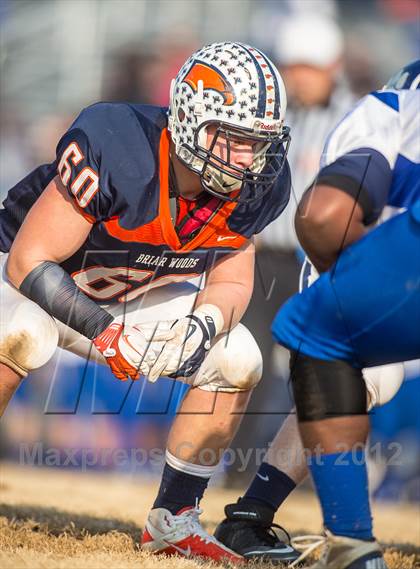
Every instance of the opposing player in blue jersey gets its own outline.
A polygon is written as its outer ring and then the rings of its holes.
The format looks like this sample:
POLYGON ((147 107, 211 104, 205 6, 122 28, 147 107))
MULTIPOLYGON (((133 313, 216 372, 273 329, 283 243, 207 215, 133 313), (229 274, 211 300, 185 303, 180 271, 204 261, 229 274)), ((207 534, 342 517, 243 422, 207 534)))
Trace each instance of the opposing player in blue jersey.
POLYGON ((201 528, 197 505, 245 410, 251 389, 260 380, 262 364, 258 346, 246 328, 239 323, 249 301, 253 285, 254 246, 251 238, 281 213, 289 199, 290 177, 286 157, 290 136, 284 122, 286 99, 283 82, 269 59, 258 50, 240 43, 227 42, 203 47, 188 59, 171 86, 170 109, 130 104, 98 104, 85 108, 58 144, 56 161, 38 168, 10 190, 0 215, 0 239, 1 257, 0 412, 4 408, 24 375, 48 361, 59 343, 62 348, 107 365, 121 381, 143 375, 153 382, 162 375, 192 384, 170 433, 161 486, 143 534, 143 547, 151 551, 237 560, 242 558, 218 542, 201 528))
MULTIPOLYGON (((366 393, 360 368, 420 358, 420 337, 418 333, 420 314, 420 167, 419 125, 420 90, 385 90, 371 95, 340 124, 326 145, 325 160, 315 187, 305 198, 301 211, 316 209, 320 199, 327 206, 330 193, 338 190, 349 197, 349 216, 343 218, 350 226, 342 235, 342 246, 346 246, 347 235, 357 233, 362 237, 365 224, 374 222, 387 204, 395 208, 408 210, 387 221, 340 254, 332 269, 323 275, 310 287, 286 303, 274 321, 273 332, 276 339, 291 350, 291 375, 302 442, 310 450, 321 448, 321 454, 309 466, 322 507, 328 548, 318 568, 359 569, 386 567, 378 543, 373 539, 364 449, 369 424, 366 412, 366 393), (356 132, 345 129, 348 121, 358 124, 356 132)), ((297 223, 302 243, 310 257, 321 270, 329 256, 316 254, 312 246, 323 232, 312 238, 303 216, 297 223)))
MULTIPOLYGON (((303 424, 304 444, 310 448, 320 441, 324 449, 325 466, 311 465, 311 470, 323 505, 325 525, 330 532, 331 551, 317 567, 362 569, 385 567, 377 544, 373 541, 366 489, 364 455, 360 450, 343 458, 349 467, 335 466, 335 444, 364 444, 367 428, 366 407, 385 403, 395 394, 402 380, 401 364, 363 369, 364 383, 359 368, 420 356, 420 343, 415 327, 420 315, 418 284, 420 275, 418 233, 415 210, 391 221, 339 256, 343 248, 362 238, 372 226, 415 203, 420 193, 419 148, 420 60, 402 69, 384 88, 362 99, 335 128, 327 141, 319 175, 315 185, 303 198, 296 220, 297 233, 313 264, 307 260, 302 272, 303 289, 313 282, 339 258, 333 269, 304 293, 295 297, 281 310, 273 328, 275 336, 299 355, 297 367, 293 367, 297 412, 303 424), (361 416, 353 421, 361 423, 353 430, 352 419, 341 417, 347 414, 361 416), (352 465, 352 455, 361 461, 359 465, 352 465), (346 359, 350 365, 330 361, 346 359), (327 418, 339 414, 341 419, 327 418)), ((271 530, 274 513, 308 472, 295 416, 290 415, 277 435, 247 492, 237 503, 226 506, 226 519, 217 527, 216 536, 228 546, 247 557, 287 562, 296 560, 296 551, 281 542, 271 530)))

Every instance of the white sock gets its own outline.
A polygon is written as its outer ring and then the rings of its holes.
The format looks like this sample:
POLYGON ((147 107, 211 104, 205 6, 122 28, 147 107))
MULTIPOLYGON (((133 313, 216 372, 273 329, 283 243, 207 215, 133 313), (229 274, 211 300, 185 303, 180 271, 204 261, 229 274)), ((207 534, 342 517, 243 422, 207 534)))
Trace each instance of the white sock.
POLYGON ((201 465, 188 462, 178 458, 169 452, 169 450, 166 450, 166 461, 168 465, 177 470, 191 475, 196 476, 203 478, 209 478, 215 473, 218 468, 219 464, 208 466, 201 465))

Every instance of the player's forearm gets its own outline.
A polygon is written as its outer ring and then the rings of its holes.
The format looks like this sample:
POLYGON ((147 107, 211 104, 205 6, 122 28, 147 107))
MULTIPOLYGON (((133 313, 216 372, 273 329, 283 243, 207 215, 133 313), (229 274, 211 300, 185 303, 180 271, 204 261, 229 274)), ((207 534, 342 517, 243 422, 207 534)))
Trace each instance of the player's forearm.
POLYGON ((255 247, 252 240, 248 240, 241 249, 224 257, 212 267, 208 274, 204 290, 200 292, 197 301, 197 307, 204 304, 209 304, 217 307, 224 321, 217 333, 229 331, 240 322, 246 310, 252 295, 254 278, 255 247))
POLYGON ((42 193, 27 215, 11 247, 6 269, 8 278, 13 285, 42 308, 49 314, 88 338, 93 339, 105 329, 113 319, 111 315, 80 291, 71 277, 60 265, 80 248, 88 236, 92 228, 91 223, 83 217, 75 207, 59 180, 55 178, 42 193))
POLYGON ((242 318, 248 306, 252 293, 252 289, 249 284, 241 283, 214 282, 208 285, 199 295, 197 301, 197 309, 200 305, 207 304, 211 304, 216 306, 220 311, 223 317, 223 329, 219 332, 225 332, 237 325, 242 318))
MULTIPOLYGON (((83 335, 91 339, 95 338, 113 322, 113 317, 82 292, 78 288, 69 274, 56 263, 49 261, 45 261, 38 264, 21 279, 22 274, 22 268, 18 269, 18 277, 11 281, 23 294, 41 307, 49 314, 83 335)), ((12 274, 16 266, 12 266, 12 274)))

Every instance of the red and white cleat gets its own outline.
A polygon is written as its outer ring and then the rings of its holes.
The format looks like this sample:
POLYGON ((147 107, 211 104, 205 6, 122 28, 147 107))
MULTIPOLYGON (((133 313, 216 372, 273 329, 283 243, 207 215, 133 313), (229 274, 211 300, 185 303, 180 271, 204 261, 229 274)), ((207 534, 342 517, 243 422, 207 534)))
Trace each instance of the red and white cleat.
POLYGON ((158 508, 151 510, 142 536, 141 545, 142 549, 156 554, 161 553, 170 555, 177 554, 186 557, 199 556, 219 562, 225 560, 236 562, 243 562, 244 558, 222 544, 204 530, 199 521, 199 516, 202 511, 197 507, 189 507, 181 510, 175 515, 166 509, 158 508))

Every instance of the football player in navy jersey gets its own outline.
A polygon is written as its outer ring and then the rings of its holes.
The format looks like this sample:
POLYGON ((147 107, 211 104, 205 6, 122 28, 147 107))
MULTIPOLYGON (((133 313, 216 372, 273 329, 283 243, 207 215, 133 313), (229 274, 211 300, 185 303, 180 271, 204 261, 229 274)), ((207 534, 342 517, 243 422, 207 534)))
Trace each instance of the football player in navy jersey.
POLYGON ((284 122, 286 98, 282 79, 268 58, 258 50, 240 43, 227 42, 205 46, 189 58, 172 83, 169 110, 145 105, 100 103, 84 109, 58 144, 55 162, 39 167, 8 192, 0 218, 2 328, 0 338, 0 412, 4 409, 22 378, 48 361, 58 345, 77 354, 108 365, 119 380, 167 376, 191 384, 169 436, 162 482, 143 534, 142 546, 149 551, 241 560, 240 556, 218 542, 200 527, 198 504, 222 454, 238 426, 251 391, 261 377, 262 363, 258 345, 240 321, 253 289, 254 249, 252 238, 281 213, 289 199, 290 177, 286 157, 290 136, 284 122), (199 451, 209 449, 214 459, 205 461, 199 451))
POLYGON ((367 409, 386 403, 396 394, 403 379, 402 361, 420 358, 418 323, 420 316, 420 167, 419 127, 420 89, 420 59, 401 69, 382 90, 372 92, 357 103, 333 129, 326 142, 317 179, 301 200, 295 221, 298 237, 308 256, 302 271, 301 293, 292 297, 278 313, 272 328, 275 339, 292 351, 291 374, 297 412, 288 417, 273 442, 251 485, 238 503, 225 506, 226 518, 214 533, 221 542, 247 557, 287 562, 296 561, 296 551, 283 543, 270 530, 275 512, 295 487, 310 471, 321 503, 327 537, 325 553, 312 569, 386 569, 380 546, 373 537, 364 451, 368 429, 367 409), (319 454, 307 462, 298 429, 307 453, 319 454), (372 231, 372 224, 382 224, 372 231))

